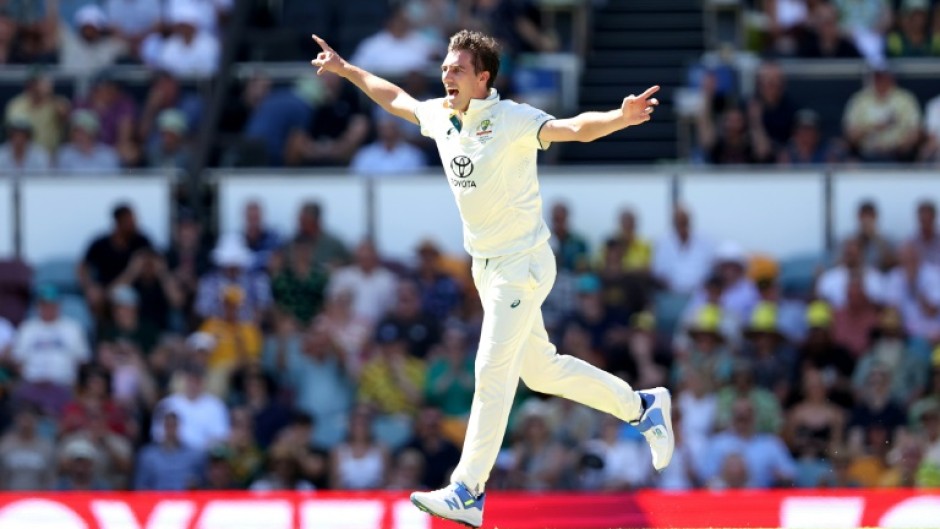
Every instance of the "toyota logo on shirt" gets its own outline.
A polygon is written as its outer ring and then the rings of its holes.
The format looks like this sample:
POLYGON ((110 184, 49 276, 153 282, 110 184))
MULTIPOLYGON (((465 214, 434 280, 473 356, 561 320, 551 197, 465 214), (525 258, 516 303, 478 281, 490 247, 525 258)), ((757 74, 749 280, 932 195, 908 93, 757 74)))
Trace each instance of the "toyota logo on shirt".
POLYGON ((474 167, 470 158, 462 155, 453 158, 450 163, 451 172, 458 178, 467 178, 472 174, 474 167))

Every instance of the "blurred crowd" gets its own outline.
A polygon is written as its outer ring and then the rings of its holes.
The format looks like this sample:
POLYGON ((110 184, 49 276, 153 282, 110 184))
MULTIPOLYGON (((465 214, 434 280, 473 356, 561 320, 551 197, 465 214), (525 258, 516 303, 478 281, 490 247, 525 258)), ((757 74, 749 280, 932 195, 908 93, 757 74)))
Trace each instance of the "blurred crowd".
MULTIPOLYGON (((0 327, 0 487, 12 490, 215 490, 412 489, 442 486, 458 460, 474 389, 474 352, 483 316, 465 256, 446 255, 431 239, 420 242, 409 259, 389 260, 369 241, 341 241, 323 222, 322 205, 310 201, 299 208, 295 231, 281 234, 269 227, 260 203, 248 202, 239 231, 210 240, 203 226, 183 210, 168 248, 156 248, 138 228, 132 208, 116 206, 111 229, 93 240, 77 268, 77 282, 31 282, 28 271, 4 264, 0 327), (76 299, 87 309, 85 320, 74 309, 76 299)), ((560 275, 542 313, 559 354, 572 355, 603 368, 641 388, 665 384, 673 390, 677 450, 671 466, 662 474, 653 473, 647 446, 634 427, 561 398, 537 394, 520 385, 504 444, 488 487, 494 489, 599 491, 641 488, 898 487, 940 486, 940 245, 935 204, 927 200, 916 207, 917 230, 905 240, 890 240, 881 233, 876 202, 859 204, 857 231, 840 243, 838 255, 794 282, 781 263, 695 229, 692 212, 677 207, 668 232, 646 241, 631 210, 621 212, 600 248, 591 248, 564 202, 547 208, 560 275)))
MULTIPOLYGON (((32 70, 21 93, 0 100, 5 107, 0 158, 0 173, 26 173, 54 169, 67 173, 112 174, 124 169, 153 167, 191 170, 200 123, 205 118, 210 84, 220 65, 220 38, 233 6, 230 0, 46 0, 42 2, 0 3, 0 62, 32 65, 32 70), (123 64, 146 65, 153 78, 143 85, 121 73, 123 64), (55 73, 89 80, 88 86, 57 87, 49 66, 58 65, 55 73)), ((242 166, 348 167, 358 175, 413 173, 437 159, 433 143, 422 137, 418 128, 386 114, 347 83, 333 75, 316 76, 311 74, 292 83, 277 83, 260 71, 239 79, 224 100, 217 133, 223 139, 209 154, 211 165, 242 166)), ((352 62, 400 83, 418 99, 441 96, 435 73, 450 34, 462 27, 480 29, 497 36, 503 44, 504 57, 498 87, 504 95, 511 94, 514 59, 520 53, 557 51, 560 39, 541 24, 541 12, 532 2, 515 0, 440 1, 390 2, 385 25, 348 50, 339 50, 352 62)), ((316 55, 316 46, 310 41, 309 56, 316 55)))

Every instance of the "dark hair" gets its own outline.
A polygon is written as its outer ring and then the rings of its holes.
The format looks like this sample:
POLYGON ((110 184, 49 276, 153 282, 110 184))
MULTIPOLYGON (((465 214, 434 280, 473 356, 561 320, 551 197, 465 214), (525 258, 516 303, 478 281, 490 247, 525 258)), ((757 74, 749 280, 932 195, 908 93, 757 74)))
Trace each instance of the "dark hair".
POLYGON ((495 39, 476 31, 462 30, 452 36, 449 41, 448 52, 461 51, 469 51, 473 57, 473 63, 475 74, 484 71, 489 72, 490 76, 487 82, 487 89, 492 88, 499 70, 500 47, 495 39))
POLYGON ((114 208, 112 214, 113 220, 118 221, 123 217, 127 215, 132 214, 132 210, 130 206, 125 203, 121 203, 114 208))
POLYGON ((918 205, 918 211, 928 211, 933 214, 936 214, 936 205, 932 200, 928 199, 923 199, 918 205))
POLYGON ((858 210, 858 214, 870 214, 877 215, 877 208, 874 202, 870 200, 866 200, 860 204, 858 210))

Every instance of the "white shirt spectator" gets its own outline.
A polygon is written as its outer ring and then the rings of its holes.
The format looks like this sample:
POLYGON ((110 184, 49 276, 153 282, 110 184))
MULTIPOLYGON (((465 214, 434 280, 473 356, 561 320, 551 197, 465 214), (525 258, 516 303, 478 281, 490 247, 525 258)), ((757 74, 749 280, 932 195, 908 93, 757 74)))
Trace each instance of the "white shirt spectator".
POLYGON ((428 68, 431 64, 430 60, 435 50, 435 43, 426 37, 415 31, 411 31, 401 38, 395 38, 387 29, 363 40, 356 50, 350 62, 366 70, 380 75, 401 76, 413 71, 422 71, 428 68))
POLYGON ((597 455, 604 463, 602 471, 603 480, 605 485, 629 484, 634 487, 639 487, 647 484, 651 477, 651 455, 650 451, 644 442, 638 439, 631 440, 619 439, 612 446, 599 439, 592 439, 585 443, 585 452, 597 455))
POLYGON ((426 166, 424 154, 414 146, 404 142, 400 142, 389 149, 379 141, 365 146, 358 151, 351 162, 351 170, 356 174, 365 176, 372 175, 399 175, 421 171, 426 166))
POLYGON ((940 335, 940 317, 928 315, 922 308, 917 296, 921 296, 930 304, 934 306, 940 306, 940 267, 932 264, 925 263, 920 265, 917 275, 916 285, 911 285, 905 272, 901 267, 894 268, 887 274, 885 282, 885 301, 900 311, 908 333, 914 336, 929 338, 940 335))
POLYGON ((63 71, 71 73, 85 73, 96 72, 115 63, 119 57, 123 56, 127 50, 126 45, 120 40, 110 37, 102 37, 96 42, 87 41, 65 24, 60 24, 60 36, 61 42, 59 50, 59 63, 63 71))
POLYGON ((353 293, 352 311, 356 316, 372 322, 378 321, 395 304, 396 296, 397 281, 393 273, 384 268, 380 267, 367 274, 358 266, 353 265, 339 269, 330 279, 328 290, 330 295, 343 290, 347 290, 353 293))
POLYGON ((12 147, 8 142, 0 146, 0 173, 39 171, 49 170, 50 166, 50 156, 43 148, 33 143, 28 146, 24 157, 21 162, 17 162, 14 156, 12 147))
POLYGON ((141 37, 153 30, 161 20, 163 14, 160 0, 106 0, 104 8, 111 26, 123 35, 133 37, 141 37))
POLYGON ((155 54, 156 67, 169 72, 178 77, 210 77, 217 71, 220 53, 219 42, 214 36, 204 31, 200 31, 191 43, 187 44, 181 35, 174 35, 162 42, 155 54))
POLYGON ((168 411, 174 411, 179 419, 179 435, 181 442, 191 449, 205 451, 228 437, 230 429, 228 413, 224 404, 218 397, 204 392, 195 399, 191 399, 181 394, 170 395, 158 403, 157 408, 159 417, 153 421, 151 432, 153 439, 162 443, 164 434, 162 415, 168 411))
POLYGON ((656 243, 654 248, 653 263, 653 269, 654 275, 666 283, 671 291, 679 293, 690 293, 703 283, 713 264, 713 246, 706 238, 691 233, 687 244, 682 244, 675 232, 671 232, 656 243))
MULTIPOLYGON (((816 294, 835 308, 842 308, 846 302, 850 273, 844 265, 839 265, 824 272, 819 278, 816 287, 816 294)), ((885 301, 884 288, 884 277, 875 268, 865 267, 863 273, 863 285, 865 293, 872 302, 881 303, 885 301)))
POLYGON ((45 321, 39 318, 30 319, 22 324, 16 336, 12 354, 14 359, 21 367, 21 375, 24 380, 34 383, 49 382, 59 385, 71 387, 76 384, 78 367, 90 358, 89 346, 83 331, 78 323, 64 316, 59 316, 55 321, 45 321))
POLYGON ((119 158, 116 151, 110 146, 100 143, 90 152, 86 154, 70 144, 63 146, 58 155, 58 168, 73 173, 89 173, 116 172, 120 167, 119 158))
POLYGON ((693 460, 703 457, 707 448, 710 438, 714 431, 715 419, 717 415, 717 396, 710 392, 698 398, 692 391, 683 391, 678 397, 677 403, 682 412, 682 418, 681 425, 683 442, 689 451, 693 460))

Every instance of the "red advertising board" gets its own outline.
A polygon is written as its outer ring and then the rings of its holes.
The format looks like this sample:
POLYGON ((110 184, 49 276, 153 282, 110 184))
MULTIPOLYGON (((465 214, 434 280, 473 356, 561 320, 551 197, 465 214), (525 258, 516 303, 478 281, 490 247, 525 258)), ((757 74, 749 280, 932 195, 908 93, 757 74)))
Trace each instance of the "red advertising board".
MULTIPOLYGON (((855 490, 825 491, 784 491, 755 491, 674 493, 647 491, 631 494, 533 494, 493 492, 487 500, 485 527, 508 529, 600 529, 638 527, 724 528, 729 527, 813 527, 840 528, 863 527, 911 527, 940 529, 940 491, 893 490, 889 491, 855 490)), ((457 526, 431 518, 413 508, 404 493, 362 493, 340 492, 255 494, 247 492, 201 493, 80 493, 0 494, 0 529, 433 529, 457 526)))

